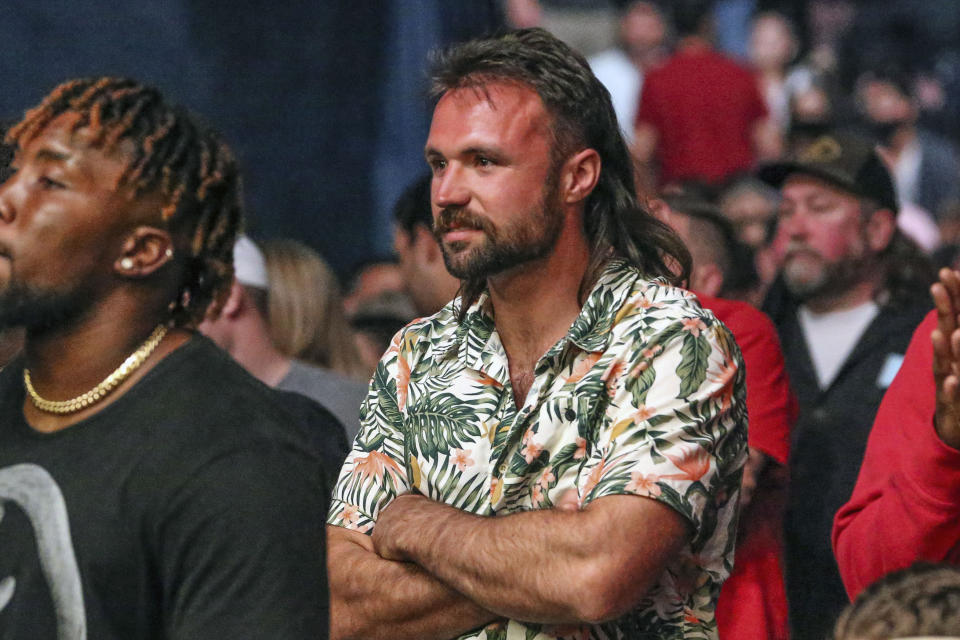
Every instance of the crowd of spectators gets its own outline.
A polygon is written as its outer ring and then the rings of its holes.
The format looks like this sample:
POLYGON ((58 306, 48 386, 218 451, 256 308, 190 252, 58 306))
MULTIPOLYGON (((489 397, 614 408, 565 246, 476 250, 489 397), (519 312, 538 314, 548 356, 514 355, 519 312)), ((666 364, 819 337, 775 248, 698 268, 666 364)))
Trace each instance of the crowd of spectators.
MULTIPOLYGON (((615 2, 503 0, 501 18, 513 27, 547 27, 582 53, 611 98, 644 209, 683 240, 693 262, 684 284, 732 334, 742 355, 749 425, 740 491, 735 560, 716 604, 716 632, 729 640, 887 638, 938 633, 960 635, 957 565, 960 561, 960 276, 960 153, 960 14, 949 0, 797 0, 639 0, 615 2)), ((463 281, 452 275, 434 227, 437 209, 436 167, 410 184, 393 207, 394 256, 371 256, 340 281, 318 253, 297 240, 240 236, 233 245, 234 277, 212 301, 199 330, 267 387, 308 397, 318 404, 291 411, 324 433, 320 450, 328 494, 347 456, 339 490, 358 491, 371 476, 400 477, 386 455, 372 472, 347 445, 367 437, 360 420, 386 396, 402 408, 412 372, 404 358, 417 335, 401 332, 418 318, 449 316, 463 281), (396 370, 388 381, 384 361, 396 370)), ((21 330, 0 330, 0 367, 16 357, 25 339, 21 330)), ((412 389, 426 399, 436 382, 431 372, 414 375, 412 389)), ((336 524, 357 524, 343 499, 336 524)), ((640 236, 651 229, 643 218, 623 234, 640 236)), ((409 477, 419 483, 420 468, 412 458, 409 477)), ((497 426, 486 426, 493 446, 497 426)))

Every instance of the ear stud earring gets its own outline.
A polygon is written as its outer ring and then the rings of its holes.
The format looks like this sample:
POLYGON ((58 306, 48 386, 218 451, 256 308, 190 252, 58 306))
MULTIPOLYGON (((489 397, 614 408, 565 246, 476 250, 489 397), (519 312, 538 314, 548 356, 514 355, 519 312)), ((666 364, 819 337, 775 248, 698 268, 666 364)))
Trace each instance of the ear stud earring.
POLYGON ((120 260, 120 265, 123 270, 129 270, 133 268, 134 264, 133 259, 129 257, 125 257, 120 260))
POLYGON ((168 247, 165 252, 165 256, 168 258, 172 258, 173 256, 173 249, 168 247))

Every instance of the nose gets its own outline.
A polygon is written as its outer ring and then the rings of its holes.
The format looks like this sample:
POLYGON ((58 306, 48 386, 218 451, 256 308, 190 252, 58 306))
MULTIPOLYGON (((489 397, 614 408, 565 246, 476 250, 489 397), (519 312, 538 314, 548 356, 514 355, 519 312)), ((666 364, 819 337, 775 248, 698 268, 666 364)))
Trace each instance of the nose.
POLYGON ((777 229, 778 235, 785 235, 789 238, 793 239, 805 237, 807 235, 809 223, 809 218, 799 207, 787 215, 781 215, 778 220, 778 225, 777 229))
POLYGON ((470 201, 469 191, 464 183, 464 177, 458 164, 451 163, 439 174, 434 176, 432 186, 432 200, 435 207, 442 209, 454 206, 464 206, 470 201))

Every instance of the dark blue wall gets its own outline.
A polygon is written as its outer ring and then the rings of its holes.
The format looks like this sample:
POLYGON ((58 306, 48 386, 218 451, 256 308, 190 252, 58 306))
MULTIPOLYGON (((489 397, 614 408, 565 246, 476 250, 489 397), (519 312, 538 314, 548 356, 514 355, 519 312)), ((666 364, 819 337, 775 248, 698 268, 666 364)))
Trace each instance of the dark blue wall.
POLYGON ((0 37, 6 52, 0 59, 0 116, 17 118, 62 80, 82 75, 124 74, 159 87, 170 97, 198 112, 225 135, 240 157, 244 169, 251 231, 258 236, 286 235, 300 239, 318 248, 340 273, 361 260, 389 250, 389 202, 422 169, 421 150, 426 131, 428 106, 421 90, 424 65, 416 66, 430 46, 487 30, 495 19, 494 2, 426 0, 217 1, 211 0, 37 0, 6 4, 0 22, 0 37))

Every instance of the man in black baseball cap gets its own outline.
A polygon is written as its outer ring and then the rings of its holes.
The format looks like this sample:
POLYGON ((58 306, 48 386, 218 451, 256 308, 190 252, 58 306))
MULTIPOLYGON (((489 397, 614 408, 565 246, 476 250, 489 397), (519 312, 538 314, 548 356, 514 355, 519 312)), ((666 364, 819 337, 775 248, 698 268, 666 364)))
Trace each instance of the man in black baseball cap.
POLYGON ((863 455, 869 430, 881 398, 898 368, 912 332, 930 307, 927 289, 934 276, 916 247, 897 230, 898 201, 890 174, 871 142, 851 134, 838 133, 821 136, 788 160, 763 167, 758 175, 782 192, 775 245, 783 261, 781 277, 786 290, 784 304, 767 306, 778 328, 788 372, 801 407, 790 454, 790 487, 785 529, 787 588, 793 639, 826 638, 835 619, 848 601, 832 553, 830 538, 833 515, 850 496, 863 455))

